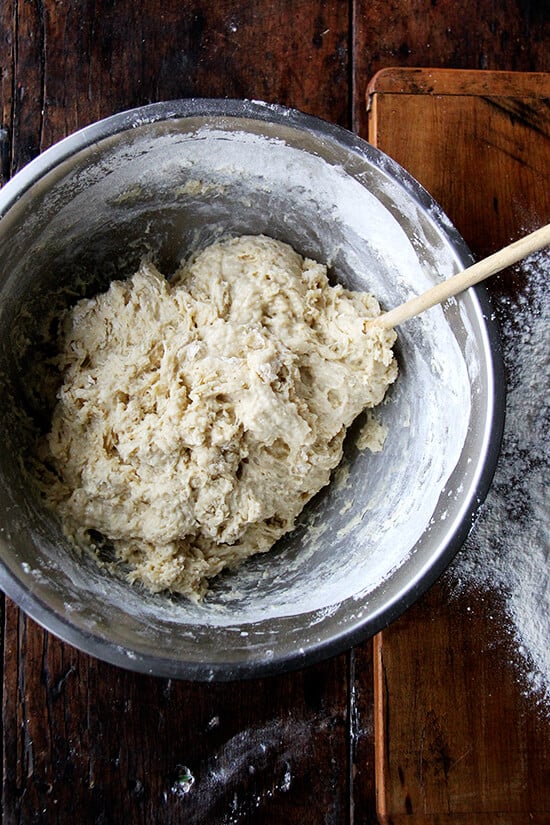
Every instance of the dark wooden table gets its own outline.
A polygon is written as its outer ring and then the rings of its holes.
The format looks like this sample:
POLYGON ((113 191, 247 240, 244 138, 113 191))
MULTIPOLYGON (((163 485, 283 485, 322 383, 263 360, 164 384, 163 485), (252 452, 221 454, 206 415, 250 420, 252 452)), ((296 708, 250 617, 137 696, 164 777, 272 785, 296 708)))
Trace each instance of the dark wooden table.
MULTIPOLYGON (((2 615, 3 673, 3 768, 2 823, 160 824, 185 823, 408 823, 412 825, 521 825, 550 823, 550 723, 523 695, 510 666, 510 642, 499 641, 498 630, 507 619, 497 593, 475 594, 451 599, 444 579, 387 631, 347 653, 294 674, 244 683, 203 685, 152 678, 117 669, 78 652, 39 628, 6 599, 2 615), (498 673, 499 689, 491 692, 492 674, 498 673), (421 752, 421 774, 413 767, 421 752)), ((190 96, 250 97, 280 102, 326 118, 368 136, 367 84, 381 68, 411 66, 525 72, 550 72, 550 14, 547 2, 475 0, 458 4, 437 0, 349 0, 275 0, 266 3, 193 0, 110 0, 4 0, 0 6, 0 169, 3 181, 49 145, 80 126, 120 110, 151 101, 190 96)), ((384 128, 405 100, 388 98, 397 88, 375 84, 377 123, 370 122, 370 137, 421 176, 432 171, 425 158, 393 143, 384 128)), ((483 224, 467 202, 453 218, 476 254, 486 253, 513 231, 513 214, 506 212, 505 224, 483 224)), ((424 181, 447 209, 451 202, 449 177, 442 173, 424 181)), ((547 199, 539 207, 541 219, 549 220, 547 199)), ((414 85, 403 89, 414 99, 414 85)))

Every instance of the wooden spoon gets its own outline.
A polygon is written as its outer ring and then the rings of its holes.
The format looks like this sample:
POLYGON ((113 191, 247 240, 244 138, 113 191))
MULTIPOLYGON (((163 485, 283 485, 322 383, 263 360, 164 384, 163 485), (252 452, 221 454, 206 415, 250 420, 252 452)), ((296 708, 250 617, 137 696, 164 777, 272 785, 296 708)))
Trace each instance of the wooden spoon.
POLYGON ((371 323, 390 329, 419 314, 437 304, 457 295, 468 288, 513 264, 550 244, 550 224, 546 225, 471 266, 462 272, 431 288, 422 294, 411 299, 372 320, 371 323))

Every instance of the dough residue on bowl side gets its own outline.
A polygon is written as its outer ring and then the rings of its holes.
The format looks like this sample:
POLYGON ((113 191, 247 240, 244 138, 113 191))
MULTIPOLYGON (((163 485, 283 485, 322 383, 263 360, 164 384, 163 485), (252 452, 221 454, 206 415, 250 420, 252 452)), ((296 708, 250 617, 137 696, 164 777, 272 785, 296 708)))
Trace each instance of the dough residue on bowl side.
POLYGON ((381 312, 375 297, 329 284, 326 267, 301 256, 288 245, 264 236, 245 236, 214 244, 190 259, 169 281, 148 261, 129 280, 112 282, 107 292, 79 302, 64 316, 58 365, 62 378, 50 431, 41 445, 40 459, 49 483, 41 484, 49 503, 59 515, 67 534, 81 547, 93 547, 99 536, 112 547, 117 560, 130 566, 130 576, 154 591, 168 589, 195 599, 202 597, 212 577, 256 553, 267 551, 294 523, 307 501, 329 481, 331 470, 339 463, 346 429, 361 411, 379 404, 398 373, 393 353, 394 333, 366 323, 381 312))

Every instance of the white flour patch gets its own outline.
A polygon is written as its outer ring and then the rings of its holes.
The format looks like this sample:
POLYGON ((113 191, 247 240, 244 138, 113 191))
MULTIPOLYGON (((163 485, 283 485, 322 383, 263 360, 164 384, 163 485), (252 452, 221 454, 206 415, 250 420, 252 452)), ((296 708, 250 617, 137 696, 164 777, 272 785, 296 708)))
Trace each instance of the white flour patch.
MULTIPOLYGON (((214 822, 224 825, 236 825, 249 821, 250 817, 273 809, 284 795, 290 792, 295 781, 304 782, 309 773, 317 742, 325 740, 334 726, 334 716, 313 716, 307 719, 298 719, 290 715, 286 718, 269 719, 263 724, 240 731, 212 751, 203 763, 190 768, 177 765, 176 778, 170 792, 181 800, 185 797, 185 822, 193 823, 214 822)), ((333 759, 325 781, 334 783, 339 768, 337 760, 333 759)), ((338 804, 335 798, 334 809, 327 811, 327 821, 333 821, 338 804)), ((165 792, 164 801, 169 802, 170 795, 165 792)))
POLYGON ((527 281, 518 299, 501 298, 497 303, 497 311, 500 319, 507 381, 506 421, 501 455, 492 487, 476 525, 450 573, 455 590, 476 584, 502 592, 506 610, 511 622, 521 664, 520 680, 545 713, 550 713, 550 547, 549 518, 550 458, 548 445, 550 356, 548 333, 550 326, 550 303, 548 299, 548 274, 550 270, 550 253, 542 252, 527 259, 519 269, 527 281))

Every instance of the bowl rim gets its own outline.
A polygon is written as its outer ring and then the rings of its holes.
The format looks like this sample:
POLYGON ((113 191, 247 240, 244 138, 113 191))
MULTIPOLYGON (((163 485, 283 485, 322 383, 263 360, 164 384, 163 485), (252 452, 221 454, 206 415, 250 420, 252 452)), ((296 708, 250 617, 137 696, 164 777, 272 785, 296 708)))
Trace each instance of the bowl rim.
MULTIPOLYGON (((24 612, 44 628, 76 648, 104 661, 130 670, 157 676, 198 681, 229 681, 262 677, 298 669, 339 654, 368 639, 393 622, 430 588, 448 566, 472 529, 478 511, 488 492, 496 469, 504 427, 505 407, 505 378, 503 356, 497 323, 485 286, 478 285, 467 291, 477 303, 483 330, 487 338, 487 369, 492 378, 491 408, 487 412, 486 449, 475 484, 463 506, 464 516, 437 555, 411 586, 398 592, 378 613, 360 621, 330 638, 309 643, 306 647, 269 660, 217 661, 213 663, 172 659, 159 655, 151 656, 124 648, 101 636, 74 625, 66 616, 56 613, 0 560, 0 587, 24 612)), ((473 262, 474 257, 460 234, 439 205, 421 184, 397 162, 346 128, 293 108, 261 101, 218 98, 186 98, 149 104, 122 111, 83 127, 51 146, 15 174, 0 191, 0 221, 14 204, 41 178, 74 155, 98 142, 135 128, 165 121, 208 117, 257 120, 282 124, 299 130, 312 131, 316 136, 337 144, 375 164, 386 174, 398 179, 406 194, 430 214, 464 268, 473 262)))

